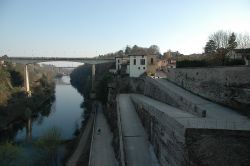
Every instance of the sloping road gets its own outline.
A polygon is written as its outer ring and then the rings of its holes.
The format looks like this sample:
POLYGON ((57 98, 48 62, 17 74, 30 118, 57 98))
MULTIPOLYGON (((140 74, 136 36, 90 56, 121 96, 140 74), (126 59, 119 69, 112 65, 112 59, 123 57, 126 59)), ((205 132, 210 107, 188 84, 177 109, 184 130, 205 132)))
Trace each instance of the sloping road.
POLYGON ((201 106, 206 110, 207 110, 207 114, 206 118, 211 119, 225 120, 240 121, 245 120, 249 120, 247 117, 240 114, 236 111, 207 100, 189 92, 186 90, 170 82, 165 79, 156 79, 151 81, 155 81, 159 83, 159 86, 161 86, 165 89, 185 98, 194 103, 201 106))
POLYGON ((97 106, 96 119, 94 128, 92 144, 91 151, 90 161, 89 165, 92 166, 118 166, 118 163, 116 159, 115 160, 115 155, 112 146, 112 134, 110 130, 106 119, 104 116, 102 108, 102 106, 98 101, 97 106))
POLYGON ((128 94, 122 94, 118 95, 118 100, 120 109, 121 117, 122 133, 124 142, 124 146, 126 162, 128 166, 146 166, 157 165, 157 160, 156 160, 154 155, 150 150, 150 145, 148 139, 147 141, 147 136, 139 118, 133 105, 133 104, 130 99, 130 95, 128 94))

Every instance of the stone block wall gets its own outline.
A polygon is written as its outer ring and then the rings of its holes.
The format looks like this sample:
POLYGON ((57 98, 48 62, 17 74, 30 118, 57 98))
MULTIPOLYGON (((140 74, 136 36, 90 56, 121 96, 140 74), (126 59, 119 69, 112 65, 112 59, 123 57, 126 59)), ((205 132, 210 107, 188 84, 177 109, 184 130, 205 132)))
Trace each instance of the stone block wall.
POLYGON ((193 166, 206 166, 210 165, 229 166, 246 166, 250 165, 250 144, 249 140, 250 136, 250 131, 223 130, 203 129, 187 129, 185 134, 186 140, 186 146, 188 151, 189 161, 188 165, 193 166))
POLYGON ((203 105, 197 104, 195 103, 190 100, 189 99, 182 96, 177 93, 170 87, 163 87, 156 81, 150 78, 145 78, 144 91, 144 95, 150 97, 154 99, 170 105, 172 106, 191 113, 200 117, 202 117, 202 113, 204 110, 202 106, 203 105))
POLYGON ((150 106, 145 103, 141 103, 135 98, 131 98, 134 104, 137 112, 146 131, 148 135, 150 141, 153 146, 156 155, 161 165, 168 166, 185 166, 187 162, 186 161, 185 142, 184 134, 185 128, 172 118, 150 106))
POLYGON ((185 68, 167 69, 166 71, 168 80, 180 86, 193 93, 208 99, 215 102, 228 106, 235 109, 240 110, 246 113, 250 108, 250 66, 239 66, 237 67, 222 67, 200 68, 185 68))
POLYGON ((246 166, 250 165, 250 144, 249 140, 250 136, 250 131, 215 129, 199 128, 187 128, 180 124, 173 118, 151 106, 139 100, 132 96, 131 98, 144 127, 148 135, 150 141, 154 148, 157 157, 161 165, 168 166, 208 166, 212 165, 229 166, 229 165, 236 166, 246 166))

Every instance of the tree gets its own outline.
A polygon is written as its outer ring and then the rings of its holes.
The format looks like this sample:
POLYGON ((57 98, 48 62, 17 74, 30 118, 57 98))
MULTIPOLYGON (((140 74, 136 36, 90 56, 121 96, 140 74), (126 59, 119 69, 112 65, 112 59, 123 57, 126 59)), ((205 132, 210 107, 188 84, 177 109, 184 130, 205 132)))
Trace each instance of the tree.
POLYGON ((228 44, 229 36, 230 36, 230 32, 228 31, 218 30, 220 31, 218 31, 214 33, 209 36, 209 40, 213 40, 215 43, 216 49, 221 48, 227 48, 228 44))
POLYGON ((147 49, 147 53, 152 55, 156 55, 160 54, 160 50, 158 46, 156 45, 152 45, 147 49))
POLYGON ((209 40, 206 44, 205 49, 205 53, 207 54, 211 54, 215 53, 216 49, 216 44, 213 40, 209 40))
POLYGON ((146 54, 146 49, 142 47, 137 47, 139 46, 135 45, 132 47, 131 54, 141 55, 139 54, 143 54, 142 55, 146 54))
POLYGON ((237 46, 236 37, 234 33, 232 33, 230 37, 229 37, 227 49, 229 51, 234 50, 237 46))
POLYGON ((127 45, 125 49, 125 54, 127 55, 131 53, 131 48, 127 45))
POLYGON ((250 48, 250 37, 249 33, 243 33, 245 34, 241 33, 239 34, 238 34, 236 39, 238 46, 238 48, 244 48, 242 49, 246 48, 250 48))

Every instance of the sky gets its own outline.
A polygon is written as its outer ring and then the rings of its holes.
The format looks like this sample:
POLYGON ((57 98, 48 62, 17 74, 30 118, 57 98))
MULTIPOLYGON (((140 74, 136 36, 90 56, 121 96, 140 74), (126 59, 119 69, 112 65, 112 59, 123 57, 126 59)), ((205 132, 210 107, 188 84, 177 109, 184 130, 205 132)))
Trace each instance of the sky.
POLYGON ((136 45, 144 47, 148 47, 151 45, 158 45, 162 54, 169 49, 185 54, 200 53, 202 52, 210 34, 218 30, 229 30, 237 33, 242 32, 250 33, 250 0, 0 0, 0 56, 7 54, 9 56, 38 56, 49 57, 53 56, 60 57, 92 57, 124 49, 127 45, 131 46, 136 45))

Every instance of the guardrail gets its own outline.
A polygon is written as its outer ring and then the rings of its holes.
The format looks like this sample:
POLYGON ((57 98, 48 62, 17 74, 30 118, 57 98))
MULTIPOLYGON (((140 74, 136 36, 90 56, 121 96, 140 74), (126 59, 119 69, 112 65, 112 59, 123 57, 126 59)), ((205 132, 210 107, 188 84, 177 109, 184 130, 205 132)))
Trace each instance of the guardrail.
POLYGON ((91 166, 92 153, 94 153, 92 151, 93 147, 93 143, 95 135, 95 125, 96 121, 97 109, 97 105, 98 105, 96 101, 95 104, 93 104, 95 108, 94 109, 94 118, 92 131, 92 135, 90 148, 89 159, 88 166, 91 166))
POLYGON ((121 166, 125 166, 126 165, 125 162, 125 157, 124 144, 122 132, 121 118, 120 109, 119 102, 117 98, 116 97, 117 109, 117 118, 119 137, 120 157, 120 162, 121 166))

